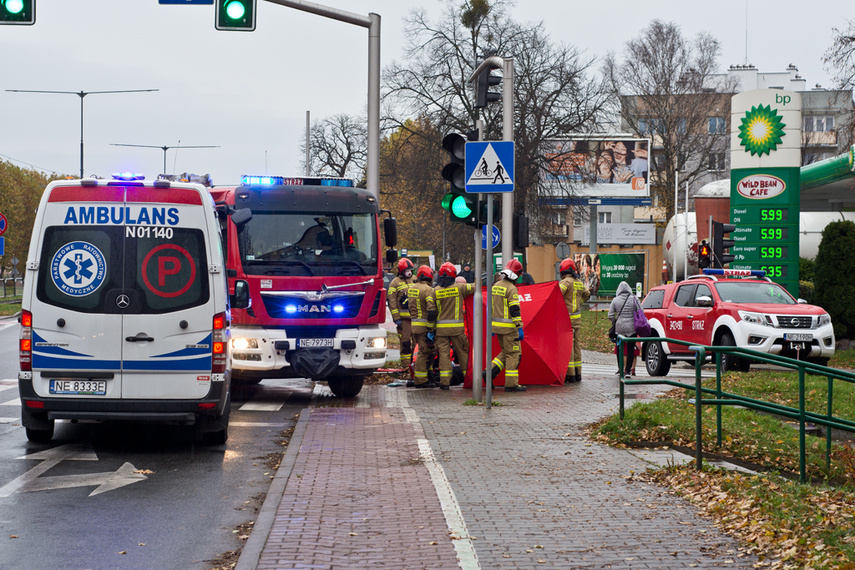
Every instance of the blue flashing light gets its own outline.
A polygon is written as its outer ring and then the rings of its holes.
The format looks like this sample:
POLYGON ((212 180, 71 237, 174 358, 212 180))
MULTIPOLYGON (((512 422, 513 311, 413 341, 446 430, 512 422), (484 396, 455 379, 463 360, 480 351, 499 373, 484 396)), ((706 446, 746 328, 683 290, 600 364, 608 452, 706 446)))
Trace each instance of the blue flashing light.
POLYGON ((766 271, 762 270, 734 269, 718 269, 709 268, 703 269, 703 273, 707 275, 719 275, 733 277, 766 277, 766 271))
POLYGON ((314 185, 344 187, 355 187, 355 182, 351 179, 332 177, 292 177, 270 176, 242 175, 241 180, 241 186, 265 186, 288 185, 314 185))
POLYGON ((248 185, 265 185, 269 186, 276 185, 280 185, 284 183, 283 177, 271 176, 259 176, 243 175, 241 178, 241 185, 247 186, 248 185))
POLYGON ((352 179, 338 178, 322 178, 319 185, 326 186, 352 187, 353 187, 354 183, 352 179))
POLYGON ((297 311, 297 306, 295 305, 287 305, 285 308, 285 312, 289 314, 295 314, 297 311))
POLYGON ((113 179, 117 180, 128 181, 144 180, 145 176, 141 174, 138 174, 126 171, 127 172, 115 173, 112 174, 113 179))
POLYGON ((333 311, 336 313, 341 313, 345 310, 344 306, 340 304, 337 304, 333 306, 333 311))

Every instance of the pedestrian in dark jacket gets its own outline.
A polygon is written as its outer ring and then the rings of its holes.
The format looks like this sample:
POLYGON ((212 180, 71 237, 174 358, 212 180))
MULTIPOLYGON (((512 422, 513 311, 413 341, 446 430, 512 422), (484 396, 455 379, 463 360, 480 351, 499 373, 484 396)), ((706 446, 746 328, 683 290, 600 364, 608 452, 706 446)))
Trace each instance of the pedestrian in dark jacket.
MULTIPOLYGON (((626 337, 632 337, 636 336, 634 316, 637 310, 641 310, 641 306, 628 283, 622 281, 617 288, 615 297, 612 301, 609 310, 608 317, 611 322, 616 323, 615 332, 626 337)), ((631 372, 634 366, 635 358, 635 342, 625 342, 624 377, 631 377, 631 372)))
POLYGON ((461 272, 457 275, 463 277, 467 283, 474 283, 475 279, 474 273, 471 269, 470 263, 464 263, 461 272))

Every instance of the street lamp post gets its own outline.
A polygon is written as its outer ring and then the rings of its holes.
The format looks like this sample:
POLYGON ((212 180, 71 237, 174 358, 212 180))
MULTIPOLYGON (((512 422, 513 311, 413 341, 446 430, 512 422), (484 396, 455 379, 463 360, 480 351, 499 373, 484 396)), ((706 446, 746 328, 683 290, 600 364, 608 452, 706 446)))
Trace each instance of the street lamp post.
POLYGON ((31 90, 25 90, 7 89, 7 92, 39 93, 58 94, 72 94, 80 97, 80 131, 81 135, 80 142, 80 178, 84 178, 84 109, 83 100, 86 95, 95 94, 103 94, 126 93, 159 91, 159 89, 129 90, 109 91, 93 91, 87 92, 81 91, 77 92, 67 91, 53 91, 31 90))
POLYGON ((111 143, 111 146, 139 147, 144 148, 157 148, 162 149, 164 153, 163 162, 163 170, 162 174, 167 174, 167 150, 171 149, 204 148, 219 148, 219 146, 182 146, 179 141, 178 145, 172 147, 168 146, 144 145, 127 144, 115 143, 111 143))

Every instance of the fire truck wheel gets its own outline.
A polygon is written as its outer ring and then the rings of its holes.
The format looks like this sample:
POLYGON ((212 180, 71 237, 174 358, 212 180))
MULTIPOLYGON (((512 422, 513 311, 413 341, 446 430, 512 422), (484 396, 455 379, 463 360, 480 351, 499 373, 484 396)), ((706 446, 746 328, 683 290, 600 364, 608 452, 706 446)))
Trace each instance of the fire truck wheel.
POLYGON ((328 382, 329 388, 336 397, 346 398, 358 396, 363 386, 364 381, 364 377, 360 376, 345 376, 341 377, 328 378, 328 382))

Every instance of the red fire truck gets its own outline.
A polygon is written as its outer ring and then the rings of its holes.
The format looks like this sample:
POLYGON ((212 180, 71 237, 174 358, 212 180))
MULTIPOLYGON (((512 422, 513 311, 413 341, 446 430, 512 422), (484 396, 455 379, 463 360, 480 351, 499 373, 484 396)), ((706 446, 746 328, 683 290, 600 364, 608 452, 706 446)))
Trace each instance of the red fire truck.
MULTIPOLYGON (((352 397, 360 393, 365 377, 386 364, 386 331, 380 325, 385 321, 386 303, 383 276, 383 254, 380 238, 380 219, 383 214, 373 193, 355 187, 352 180, 337 178, 292 178, 261 176, 244 176, 239 187, 210 189, 221 219, 231 300, 232 376, 234 382, 255 383, 265 378, 301 377, 326 382, 335 396, 352 397)), ((387 261, 396 261, 396 222, 390 215, 383 220, 387 261)))

